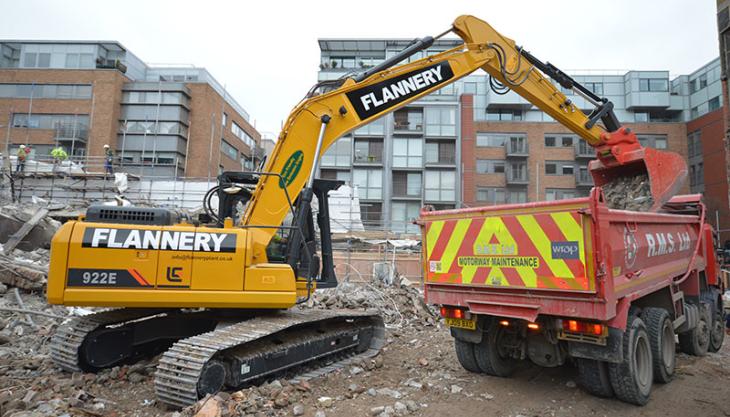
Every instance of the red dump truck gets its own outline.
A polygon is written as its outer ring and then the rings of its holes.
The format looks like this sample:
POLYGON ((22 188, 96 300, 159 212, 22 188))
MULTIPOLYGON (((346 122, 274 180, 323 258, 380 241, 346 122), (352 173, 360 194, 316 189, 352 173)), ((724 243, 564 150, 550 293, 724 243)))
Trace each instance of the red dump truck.
POLYGON ((578 384, 589 393, 641 405, 648 401, 653 381, 668 383, 674 374, 676 334, 681 351, 698 356, 720 349, 724 337, 722 299, 723 286, 716 258, 712 227, 705 222, 705 208, 699 195, 674 196, 659 212, 636 212, 610 209, 600 188, 594 188, 589 197, 555 201, 438 211, 422 210, 419 220, 423 236, 425 296, 427 303, 438 306, 454 338, 457 358, 466 370, 505 377, 510 375, 518 363, 527 359, 540 366, 553 367, 572 361, 578 366, 578 384))

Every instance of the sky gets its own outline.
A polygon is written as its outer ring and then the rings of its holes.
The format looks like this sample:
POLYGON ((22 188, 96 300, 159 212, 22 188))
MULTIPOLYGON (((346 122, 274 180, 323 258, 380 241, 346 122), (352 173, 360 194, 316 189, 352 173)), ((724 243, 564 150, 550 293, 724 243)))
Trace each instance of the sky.
POLYGON ((461 14, 472 14, 482 19, 541 59, 567 70, 669 70, 672 76, 690 73, 718 56, 715 1, 706 0, 594 0, 448 1, 319 1, 127 0, 120 2, 97 0, 2 0, 0 16, 0 39, 117 40, 145 62, 156 64, 192 64, 206 68, 251 115, 251 121, 260 132, 276 135, 293 107, 316 81, 319 62, 318 38, 348 37, 411 38, 440 34, 461 14))

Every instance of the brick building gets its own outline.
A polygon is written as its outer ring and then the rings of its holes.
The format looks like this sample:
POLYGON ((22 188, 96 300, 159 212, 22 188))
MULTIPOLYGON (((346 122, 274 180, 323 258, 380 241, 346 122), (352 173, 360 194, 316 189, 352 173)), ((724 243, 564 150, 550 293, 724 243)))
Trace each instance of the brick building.
POLYGON ((31 159, 47 160, 51 149, 61 145, 74 161, 84 164, 89 170, 101 170, 105 143, 115 152, 115 169, 147 176, 180 177, 214 177, 222 170, 253 169, 262 156, 259 144, 260 135, 250 123, 248 114, 204 68, 148 66, 118 42, 84 41, 26 41, 0 40, 0 135, 4 140, 0 149, 13 155, 20 144, 31 145, 31 159))
MULTIPOLYGON (((425 203, 443 208, 564 199, 588 194, 593 184, 586 166, 596 153, 575 135, 515 93, 499 94, 490 89, 488 74, 478 71, 341 139, 327 151, 321 165, 321 176, 352 182, 358 189, 365 226, 395 231, 414 231, 408 223, 425 203)), ((713 221, 717 217, 723 225, 728 219, 727 181, 708 163, 725 163, 724 153, 718 154, 723 134, 716 120, 722 119, 723 105, 719 58, 689 74, 670 78, 669 71, 631 71, 625 72, 589 71, 572 75, 576 80, 602 97, 606 97, 614 103, 616 115, 623 124, 636 132, 643 145, 676 152, 688 159, 690 177, 682 192, 704 192, 713 221)), ((321 61, 318 80, 332 79, 376 65, 404 48, 408 41, 388 39, 320 39, 321 61)), ((412 60, 457 46, 460 41, 440 39, 428 50, 413 56, 412 60)), ((563 91, 580 109, 589 110, 593 107, 571 91, 563 91)))

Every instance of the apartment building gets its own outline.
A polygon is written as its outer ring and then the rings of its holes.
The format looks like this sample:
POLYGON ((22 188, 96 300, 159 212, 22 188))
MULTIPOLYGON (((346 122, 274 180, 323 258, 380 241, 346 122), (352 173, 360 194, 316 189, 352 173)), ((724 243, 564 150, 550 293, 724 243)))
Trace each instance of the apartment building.
MULTIPOLYGON (((502 94, 491 89, 488 74, 479 71, 372 123, 339 140, 325 153, 319 173, 324 177, 345 180, 357 187, 365 226, 400 232, 416 230, 409 221, 417 216, 420 207, 427 204, 445 208, 563 199, 586 195, 594 185, 586 165, 596 154, 584 141, 512 91, 502 94)), ((715 59, 691 74, 671 77, 668 71, 584 71, 573 75, 575 79, 599 95, 613 101, 618 120, 635 131, 643 145, 676 152, 689 159, 690 179, 682 191, 705 193, 710 210, 719 217, 728 217, 727 180, 717 181, 717 171, 708 168, 706 161, 726 157, 715 148, 724 146, 716 126, 723 110, 719 60, 715 59)), ((403 49, 409 41, 381 39, 320 39, 321 56, 319 80, 334 79, 373 66, 403 49)), ((459 41, 439 39, 429 50, 410 58, 417 59, 460 45, 459 41)), ((580 108, 588 112, 592 107, 582 97, 563 91, 580 108)))
POLYGON ((262 156, 259 144, 260 135, 249 121, 249 113, 203 68, 188 66, 152 66, 145 63, 121 44, 114 41, 44 41, 0 40, 0 131, 4 140, 2 150, 14 155, 19 144, 30 145, 32 159, 47 160, 52 149, 60 145, 76 161, 95 171, 101 170, 105 144, 115 152, 114 169, 146 176, 167 177, 214 177, 222 170, 252 169, 262 156))

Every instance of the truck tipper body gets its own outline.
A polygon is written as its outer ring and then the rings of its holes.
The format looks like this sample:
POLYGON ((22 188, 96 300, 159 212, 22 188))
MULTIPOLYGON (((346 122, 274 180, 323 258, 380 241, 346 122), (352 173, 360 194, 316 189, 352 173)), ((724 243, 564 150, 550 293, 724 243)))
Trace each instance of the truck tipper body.
POLYGON ((594 395, 613 396, 639 405, 647 402, 652 379, 666 383, 674 372, 674 333, 679 334, 681 350, 698 355, 718 349, 722 341, 722 289, 711 227, 706 222, 700 194, 675 197, 659 212, 637 212, 609 209, 599 188, 595 188, 588 197, 556 201, 439 211, 422 210, 419 221, 423 235, 425 301, 438 306, 455 340, 458 359, 468 370, 508 377, 517 361, 528 359, 541 366, 559 366, 569 360, 577 360, 581 385, 594 395), (635 387, 626 388, 621 378, 635 379, 635 387), (637 368, 636 355, 648 362, 637 368))

